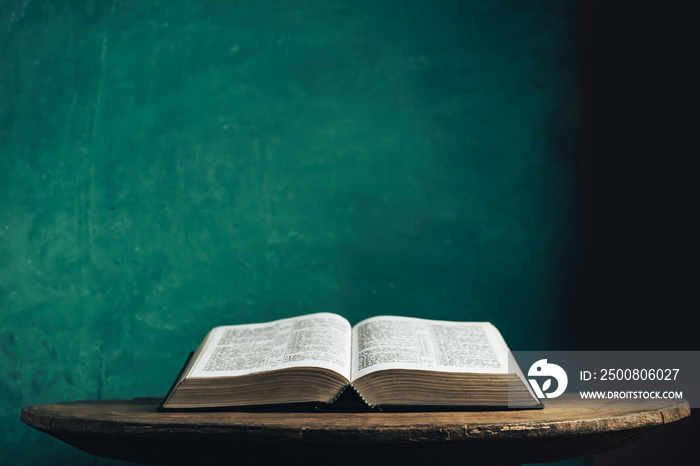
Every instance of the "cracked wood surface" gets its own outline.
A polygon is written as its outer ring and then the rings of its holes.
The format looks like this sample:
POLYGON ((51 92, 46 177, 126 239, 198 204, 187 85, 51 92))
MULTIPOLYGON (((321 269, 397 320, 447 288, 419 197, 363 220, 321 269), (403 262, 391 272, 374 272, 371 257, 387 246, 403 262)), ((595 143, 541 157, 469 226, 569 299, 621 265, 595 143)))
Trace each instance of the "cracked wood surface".
POLYGON ((160 398, 90 401, 29 406, 22 411, 22 422, 93 454, 154 464, 194 460, 204 443, 208 455, 225 448, 229 450, 235 445, 239 454, 257 458, 261 455, 288 454, 310 448, 317 454, 332 447, 333 456, 346 449, 345 458, 391 451, 394 447, 415 460, 423 454, 432 457, 434 451, 459 453, 463 449, 474 464, 516 464, 521 462, 552 461, 588 456, 619 447, 636 440, 666 424, 680 420, 690 415, 689 404, 683 400, 663 400, 629 403, 595 400, 577 400, 570 396, 545 401, 543 410, 465 412, 359 413, 300 412, 268 413, 235 412, 161 413, 156 411, 160 398))

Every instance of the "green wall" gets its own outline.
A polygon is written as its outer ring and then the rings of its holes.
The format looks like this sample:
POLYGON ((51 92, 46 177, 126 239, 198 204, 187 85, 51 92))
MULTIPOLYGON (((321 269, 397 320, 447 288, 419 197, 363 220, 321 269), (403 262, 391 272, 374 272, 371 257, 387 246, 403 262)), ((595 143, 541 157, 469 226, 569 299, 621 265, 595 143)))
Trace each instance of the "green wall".
POLYGON ((261 321, 319 311, 339 312, 353 323, 376 314, 393 314, 452 320, 488 320, 499 326, 513 349, 566 349, 571 336, 566 317, 574 298, 579 246, 577 11, 574 1, 205 1, 0 1, 0 463, 28 464, 51 455, 55 462, 91 463, 92 458, 19 423, 19 411, 24 405, 85 399, 164 395, 184 360, 212 326, 261 321))

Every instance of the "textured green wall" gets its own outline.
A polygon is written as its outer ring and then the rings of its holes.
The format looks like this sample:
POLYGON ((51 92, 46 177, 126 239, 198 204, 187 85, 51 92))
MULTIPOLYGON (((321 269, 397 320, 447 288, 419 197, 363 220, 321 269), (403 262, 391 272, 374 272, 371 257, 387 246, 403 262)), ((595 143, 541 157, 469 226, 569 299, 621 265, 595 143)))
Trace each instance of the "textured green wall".
POLYGON ((57 462, 92 462, 91 458, 19 423, 19 411, 23 405, 85 399, 164 395, 185 357, 211 326, 268 320, 323 310, 340 313, 352 322, 381 313, 458 320, 490 320, 500 327, 513 349, 565 348, 569 333, 565 326, 576 276, 579 238, 576 3, 567 1, 204 1, 34 1, 0 1, 0 463, 29 463, 50 454, 57 462))

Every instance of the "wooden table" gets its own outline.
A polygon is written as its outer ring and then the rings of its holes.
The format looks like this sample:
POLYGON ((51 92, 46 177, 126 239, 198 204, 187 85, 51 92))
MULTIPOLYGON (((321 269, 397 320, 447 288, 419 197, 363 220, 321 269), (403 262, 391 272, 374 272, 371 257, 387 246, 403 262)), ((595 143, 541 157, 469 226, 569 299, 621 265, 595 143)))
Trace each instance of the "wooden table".
POLYGON ((512 464, 557 461, 589 456, 626 445, 667 424, 689 416, 689 404, 682 400, 662 400, 629 404, 583 401, 567 396, 545 401, 545 409, 520 411, 392 413, 249 413, 244 412, 212 413, 159 413, 155 409, 161 399, 153 398, 75 402, 29 406, 23 409, 21 416, 23 422, 94 455, 147 464, 202 464, 221 460, 255 462, 300 459, 306 464, 410 464, 512 464))

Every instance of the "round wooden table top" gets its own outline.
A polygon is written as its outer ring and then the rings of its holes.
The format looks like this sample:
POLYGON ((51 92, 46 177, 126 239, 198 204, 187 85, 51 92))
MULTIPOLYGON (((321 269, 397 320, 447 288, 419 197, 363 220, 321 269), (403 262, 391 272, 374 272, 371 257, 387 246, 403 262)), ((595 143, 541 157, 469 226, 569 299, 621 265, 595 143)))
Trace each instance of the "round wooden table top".
POLYGON ((296 455, 307 463, 358 464, 358 461, 428 462, 435 464, 459 461, 463 464, 511 464, 557 461, 589 456, 623 446, 662 426, 690 415, 689 404, 683 400, 660 400, 631 402, 584 400, 565 395, 556 399, 544 400, 545 408, 540 410, 504 411, 383 413, 379 412, 212 412, 164 413, 155 411, 161 400, 157 398, 86 401, 28 406, 23 409, 21 418, 24 423, 95 455, 148 464, 192 463, 223 458, 247 461, 280 460, 296 455))

